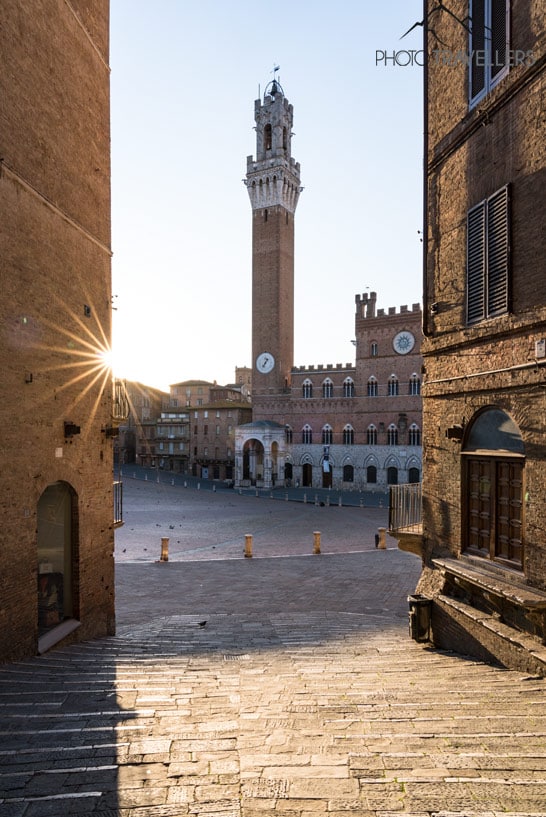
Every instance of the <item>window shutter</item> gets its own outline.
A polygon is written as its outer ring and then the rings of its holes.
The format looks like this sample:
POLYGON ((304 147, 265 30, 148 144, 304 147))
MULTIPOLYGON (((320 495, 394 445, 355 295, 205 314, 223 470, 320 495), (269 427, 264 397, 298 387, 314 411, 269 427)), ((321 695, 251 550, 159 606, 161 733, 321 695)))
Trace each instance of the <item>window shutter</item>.
POLYGON ((485 314, 484 293, 485 255, 485 203, 483 202, 468 212, 467 219, 467 323, 473 323, 483 319, 485 314))
POLYGON ((507 8, 509 4, 504 0, 490 0, 491 4, 491 79, 494 80, 497 75, 505 68, 507 59, 507 37, 508 31, 507 8))
POLYGON ((485 76, 484 53, 486 45, 485 40, 485 0, 471 0, 470 21, 470 52, 472 59, 470 73, 470 100, 472 100, 485 90, 485 76))
POLYGON ((489 317, 508 312, 509 250, 509 223, 508 188, 505 187, 492 196, 487 203, 487 240, 488 274, 487 310, 489 317))

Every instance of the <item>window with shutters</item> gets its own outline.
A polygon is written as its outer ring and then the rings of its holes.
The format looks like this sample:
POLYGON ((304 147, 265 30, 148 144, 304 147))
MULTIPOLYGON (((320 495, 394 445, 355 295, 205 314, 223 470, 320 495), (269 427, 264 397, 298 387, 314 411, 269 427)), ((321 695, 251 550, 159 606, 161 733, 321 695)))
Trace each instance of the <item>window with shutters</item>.
POLYGON ((509 198, 509 189, 506 185, 490 197, 469 210, 467 217, 467 323, 472 324, 509 312, 510 285, 509 198))
POLYGON ((470 0, 469 17, 469 27, 470 31, 469 42, 470 63, 469 68, 469 94, 470 106, 476 105, 509 71, 509 22, 510 0, 470 0))

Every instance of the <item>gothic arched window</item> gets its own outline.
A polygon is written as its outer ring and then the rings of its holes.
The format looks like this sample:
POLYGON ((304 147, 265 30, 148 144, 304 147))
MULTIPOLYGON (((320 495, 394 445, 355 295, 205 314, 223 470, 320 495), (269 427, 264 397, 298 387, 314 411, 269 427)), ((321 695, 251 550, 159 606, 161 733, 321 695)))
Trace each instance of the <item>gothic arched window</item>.
POLYGON ((421 390, 421 383, 420 379, 416 373, 413 373, 410 378, 409 385, 409 395, 419 395, 421 390))
POLYGON ((327 423, 322 430, 322 445, 331 445, 333 440, 333 432, 332 427, 327 423))
POLYGON ((368 381, 367 386, 367 393, 368 397, 378 397, 378 384, 377 379, 373 376, 371 376, 368 381))
POLYGON ((408 436, 408 444, 414 446, 419 446, 421 443, 421 433, 419 428, 415 423, 410 426, 408 436))
POLYGON ((399 382, 396 375, 392 374, 389 379, 388 384, 388 396, 398 396, 399 392, 399 382))
MULTIPOLYGON (((394 446, 398 445, 398 430, 395 424, 390 424, 387 430, 387 445, 394 446)), ((396 484, 395 482, 391 484, 396 484)))
POLYGON ((265 150, 270 150, 272 147, 272 128, 271 124, 266 124, 264 130, 264 146, 265 150))
POLYGON ((333 384, 332 379, 328 378, 323 381, 322 386, 322 394, 323 398, 333 398, 333 384))
POLYGON ((355 387, 353 379, 349 377, 344 380, 343 386, 343 396, 351 398, 354 397, 355 391, 355 387))
POLYGON ((367 445, 377 445, 377 429, 373 424, 368 427, 367 432, 367 445))
POLYGON ((354 445, 354 430, 350 424, 347 424, 343 430, 343 445, 354 445))
POLYGON ((312 444, 312 429, 310 425, 306 424, 302 430, 302 444, 312 444))
POLYGON ((312 398, 313 394, 313 386, 311 380, 307 379, 303 382, 302 389, 302 395, 304 399, 312 398))

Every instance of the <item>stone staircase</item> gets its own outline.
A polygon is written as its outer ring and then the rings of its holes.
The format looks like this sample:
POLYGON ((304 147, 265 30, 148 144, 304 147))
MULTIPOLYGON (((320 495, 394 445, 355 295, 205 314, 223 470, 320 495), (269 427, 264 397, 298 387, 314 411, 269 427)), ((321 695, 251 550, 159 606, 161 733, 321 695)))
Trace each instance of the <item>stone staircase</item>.
POLYGON ((128 627, 112 638, 69 647, 26 662, 0 668, 0 817, 38 817, 83 814, 123 817, 259 817, 276 812, 283 817, 485 817, 546 815, 546 680, 519 672, 501 669, 416 644, 409 639, 405 624, 390 616, 332 613, 227 614, 170 616, 128 627))

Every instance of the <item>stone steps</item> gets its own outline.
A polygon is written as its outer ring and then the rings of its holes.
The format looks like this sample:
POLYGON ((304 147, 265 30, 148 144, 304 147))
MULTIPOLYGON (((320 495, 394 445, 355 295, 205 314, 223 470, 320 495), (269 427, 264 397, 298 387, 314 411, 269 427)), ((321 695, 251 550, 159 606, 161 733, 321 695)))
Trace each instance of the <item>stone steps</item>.
POLYGON ((264 615, 258 621, 244 615, 172 616, 134 627, 112 638, 65 648, 30 661, 0 668, 0 817, 85 814, 124 817, 172 817, 182 815, 258 817, 277 812, 284 817, 432 817, 546 816, 546 681, 430 649, 410 640, 404 625, 387 617, 334 613, 264 615))

